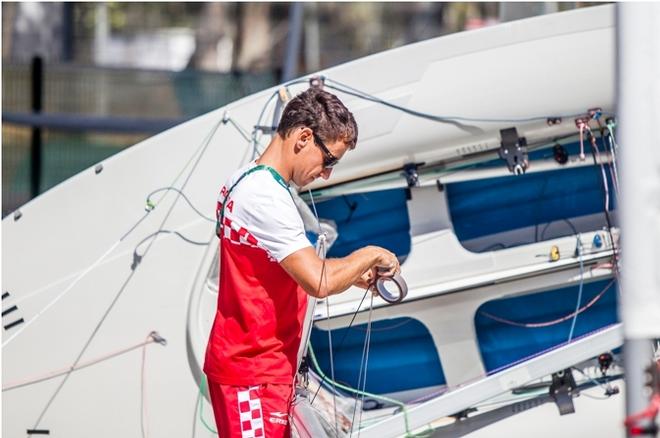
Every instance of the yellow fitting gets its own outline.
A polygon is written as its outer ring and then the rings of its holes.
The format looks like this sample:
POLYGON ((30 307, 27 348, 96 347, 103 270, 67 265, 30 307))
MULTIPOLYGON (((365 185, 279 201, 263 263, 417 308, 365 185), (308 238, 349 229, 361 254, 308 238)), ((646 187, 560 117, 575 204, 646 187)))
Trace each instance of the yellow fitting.
POLYGON ((290 100, 291 100, 291 95, 287 87, 280 87, 278 91, 279 98, 281 102, 286 103, 290 100))
POLYGON ((550 256, 550 260, 554 262, 554 261, 558 261, 560 258, 560 254, 558 246, 554 245, 551 247, 550 256))

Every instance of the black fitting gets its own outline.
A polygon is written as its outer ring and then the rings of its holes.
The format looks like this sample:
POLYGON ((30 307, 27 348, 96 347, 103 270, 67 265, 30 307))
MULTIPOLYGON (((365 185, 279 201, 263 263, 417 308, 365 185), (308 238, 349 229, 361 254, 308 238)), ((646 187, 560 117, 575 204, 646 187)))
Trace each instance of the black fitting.
POLYGON ((500 130, 501 139, 502 139, 500 148, 498 152, 500 158, 505 161, 510 172, 517 175, 524 174, 528 166, 528 156, 526 139, 519 136, 515 127, 500 130))
POLYGON ((304 375, 308 373, 310 368, 309 365, 309 360, 307 355, 306 355, 304 356, 303 356, 299 367, 298 372, 299 373, 304 375))
POLYGON ((553 148, 553 155, 556 162, 563 165, 567 163, 568 161, 569 155, 567 151, 561 144, 557 143, 553 148))
POLYGON ((419 177, 417 169, 419 165, 412 163, 405 165, 403 169, 404 171, 408 186, 410 188, 419 186, 419 177))
POLYGON ((142 256, 141 256, 136 252, 134 252, 133 257, 133 261, 131 265, 131 270, 133 270, 134 271, 141 261, 142 260, 142 256))
POLYGON ((166 347, 167 343, 166 339, 159 335, 158 332, 154 331, 152 331, 149 335, 154 341, 154 342, 162 345, 166 347))
POLYGON ((572 400, 573 392, 576 388, 576 384, 570 368, 563 370, 552 374, 552 383, 549 389, 549 394, 556 404, 559 410, 560 415, 564 415, 576 412, 572 400))
POLYGON ((609 368, 613 362, 613 358, 611 354, 609 353, 602 353, 604 354, 599 355, 598 360, 599 367, 602 374, 604 376, 609 368))

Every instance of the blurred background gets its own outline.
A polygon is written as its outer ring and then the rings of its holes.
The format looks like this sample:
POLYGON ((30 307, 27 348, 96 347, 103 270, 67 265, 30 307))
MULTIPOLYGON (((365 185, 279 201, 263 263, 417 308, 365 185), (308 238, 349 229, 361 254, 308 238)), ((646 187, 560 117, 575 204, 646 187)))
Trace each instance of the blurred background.
POLYGON ((151 2, 83 3, 70 2, 12 3, 2 2, 2 217, 34 197, 88 167, 160 131, 235 100, 293 78, 391 48, 452 33, 542 14, 589 6, 596 3, 555 2, 521 3, 474 2, 470 3, 256 3, 151 2))

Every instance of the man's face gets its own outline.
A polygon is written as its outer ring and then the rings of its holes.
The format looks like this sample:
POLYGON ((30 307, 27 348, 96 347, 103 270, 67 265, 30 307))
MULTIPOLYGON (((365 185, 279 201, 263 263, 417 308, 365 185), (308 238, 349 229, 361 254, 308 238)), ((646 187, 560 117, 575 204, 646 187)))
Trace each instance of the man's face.
POLYGON ((332 167, 326 166, 341 159, 348 149, 344 142, 340 140, 332 143, 323 143, 321 139, 308 128, 299 128, 298 138, 299 144, 303 146, 297 155, 297 159, 292 178, 295 184, 302 188, 320 177, 328 179, 332 172, 332 167))

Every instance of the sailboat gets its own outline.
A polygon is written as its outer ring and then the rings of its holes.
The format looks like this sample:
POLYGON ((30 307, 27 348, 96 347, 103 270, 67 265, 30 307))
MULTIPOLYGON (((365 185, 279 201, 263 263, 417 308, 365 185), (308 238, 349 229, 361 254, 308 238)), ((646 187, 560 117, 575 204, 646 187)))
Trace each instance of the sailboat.
POLYGON ((614 8, 604 5, 512 22, 424 41, 340 65, 255 94, 165 131, 93 166, 24 205, 3 220, 3 435, 12 436, 46 434, 64 436, 216 436, 201 366, 218 296, 218 248, 213 215, 219 188, 233 171, 257 156, 272 137, 279 109, 294 95, 313 85, 337 94, 356 117, 360 130, 358 146, 339 163, 330 179, 293 191, 312 241, 327 257, 340 256, 369 243, 386 247, 399 256, 408 293, 394 304, 356 288, 310 306, 300 356, 301 370, 292 421, 294 435, 305 436, 476 436, 529 435, 550 436, 558 430, 609 432, 623 427, 622 372, 619 356, 622 334, 616 311, 618 263, 616 115, 614 111, 614 8))

